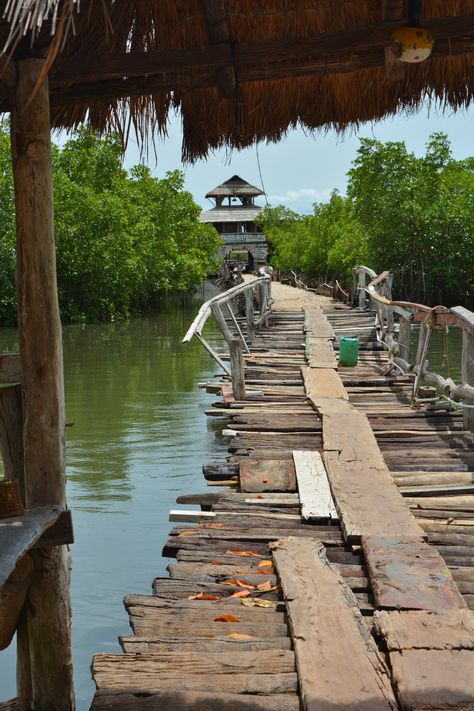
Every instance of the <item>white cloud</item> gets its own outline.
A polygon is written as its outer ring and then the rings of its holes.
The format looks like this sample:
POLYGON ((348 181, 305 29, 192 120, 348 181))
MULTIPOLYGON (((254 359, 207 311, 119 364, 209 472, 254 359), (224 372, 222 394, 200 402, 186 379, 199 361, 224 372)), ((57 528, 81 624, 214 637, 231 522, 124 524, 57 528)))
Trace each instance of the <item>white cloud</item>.
POLYGON ((307 204, 317 202, 323 202, 328 200, 331 193, 331 189, 317 190, 310 188, 300 188, 296 190, 288 190, 284 195, 268 195, 268 199, 271 204, 284 203, 282 204, 293 203, 302 203, 307 204))

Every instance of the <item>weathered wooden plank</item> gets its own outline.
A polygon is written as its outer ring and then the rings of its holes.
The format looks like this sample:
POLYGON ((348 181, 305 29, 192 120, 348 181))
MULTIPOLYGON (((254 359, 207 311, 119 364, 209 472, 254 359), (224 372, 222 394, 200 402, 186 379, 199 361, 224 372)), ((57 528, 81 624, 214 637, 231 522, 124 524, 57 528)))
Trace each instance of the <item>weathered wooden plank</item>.
POLYGON ((259 460, 247 459, 241 461, 240 468, 240 487, 243 492, 269 492, 273 491, 288 492, 296 492, 296 484, 295 469, 292 460, 259 460))
POLYGON ((383 637, 389 651, 400 651, 414 649, 474 649, 474 616, 472 612, 466 609, 457 609, 453 610, 433 611, 376 611, 374 617, 374 625, 378 634, 383 637))
POLYGON ((416 538, 426 538, 426 534, 411 515, 405 501, 398 491, 385 465, 375 466, 366 461, 341 459, 338 451, 323 452, 323 458, 335 503, 346 539, 353 542, 360 541, 361 536, 377 535, 384 536, 412 536, 416 538))
POLYGON ((396 687, 399 701, 404 709, 418 709, 438 711, 446 709, 463 711, 474 708, 474 653, 470 650, 425 650, 418 649, 390 652, 393 680, 396 687))
POLYGON ((364 709, 374 711, 398 708, 390 684, 388 672, 357 608, 356 599, 336 571, 327 560, 322 546, 311 542, 288 538, 272 546, 274 559, 281 581, 283 592, 287 605, 300 683, 300 691, 306 711, 332 711, 337 708, 364 709))
POLYGON ((431 610, 442 609, 465 608, 465 603, 459 592, 448 568, 436 549, 418 538, 369 536, 362 538, 362 548, 365 556, 373 593, 377 606, 382 608, 431 610))
POLYGON ((229 636, 193 638, 173 637, 140 637, 133 635, 119 637, 119 642, 125 653, 191 652, 199 654, 209 652, 213 653, 228 652, 259 651, 280 649, 291 650, 291 639, 288 637, 264 639, 259 639, 251 636, 236 638, 230 634, 229 636))
POLYGON ((348 400, 349 396, 337 372, 333 370, 313 368, 311 367, 302 367, 301 370, 303 376, 305 391, 308 398, 314 403, 320 399, 341 399, 348 400))
POLYGON ((206 691, 210 689, 218 689, 232 693, 262 694, 295 693, 297 685, 297 676, 294 672, 295 665, 293 652, 285 650, 267 650, 264 655, 258 652, 246 652, 223 654, 203 653, 199 655, 191 653, 129 654, 98 654, 93 657, 92 671, 93 677, 98 689, 135 689, 141 692, 150 691, 179 690, 186 691, 206 691))
POLYGON ((177 690, 155 692, 145 696, 139 695, 128 691, 102 690, 96 692, 91 707, 91 711, 112 711, 119 708, 123 711, 248 711, 300 711, 300 698, 293 693, 277 694, 270 696, 265 696, 253 694, 229 694, 216 691, 192 692, 177 690))
POLYGON ((337 520, 337 512, 333 500, 325 468, 320 453, 294 450, 293 455, 301 507, 301 514, 304 520, 325 519, 337 520))
POLYGON ((306 340, 306 354, 309 368, 326 369, 337 369, 338 363, 335 355, 332 341, 324 338, 315 338, 308 336, 306 340))

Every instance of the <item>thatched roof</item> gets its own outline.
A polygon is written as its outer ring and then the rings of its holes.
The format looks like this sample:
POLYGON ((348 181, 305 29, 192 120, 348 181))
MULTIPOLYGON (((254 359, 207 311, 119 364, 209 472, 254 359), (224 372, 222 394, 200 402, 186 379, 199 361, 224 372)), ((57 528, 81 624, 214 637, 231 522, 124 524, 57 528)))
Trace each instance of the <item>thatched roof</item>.
POLYGON ((248 183, 237 175, 235 175, 206 194, 205 198, 218 197, 232 197, 255 196, 264 195, 264 192, 260 189, 248 183))
MULTIPOLYGON (((473 0, 423 0, 422 24, 431 29, 435 40, 433 56, 421 64, 403 65, 387 56, 393 30, 408 20, 405 0, 165 0, 0 0, 0 47, 7 46, 15 59, 29 53, 34 29, 33 51, 47 52, 52 63, 50 74, 52 121, 56 127, 73 127, 86 120, 95 129, 119 128, 126 137, 129 118, 140 135, 154 128, 165 130, 168 113, 175 108, 181 112, 184 131, 183 157, 193 160, 222 145, 241 148, 263 139, 277 141, 290 127, 332 127, 340 129, 402 110, 415 110, 428 96, 451 110, 467 106, 473 98, 474 17, 473 0)), ((0 87, 0 109, 8 110, 8 92, 0 87)))

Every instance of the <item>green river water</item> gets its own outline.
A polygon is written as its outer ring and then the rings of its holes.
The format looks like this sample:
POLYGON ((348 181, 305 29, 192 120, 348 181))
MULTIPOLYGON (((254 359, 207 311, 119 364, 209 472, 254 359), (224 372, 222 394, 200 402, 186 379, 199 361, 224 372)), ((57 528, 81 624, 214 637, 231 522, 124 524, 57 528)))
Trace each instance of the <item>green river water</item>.
MULTIPOLYGON (((64 332, 64 354, 66 399, 67 439, 68 504, 73 512, 75 542, 72 548, 72 596, 75 681, 78 711, 88 710, 94 687, 90 675, 90 665, 93 652, 118 652, 117 635, 130 632, 122 599, 126 593, 150 593, 153 576, 166 574, 167 560, 161 557, 161 549, 172 525, 167 520, 179 494, 206 490, 200 467, 225 450, 225 442, 219 438, 220 427, 205 416, 204 411, 215 397, 198 388, 199 381, 210 379, 216 370, 212 360, 197 341, 185 346, 180 341, 197 312, 200 302, 195 299, 184 300, 169 299, 159 315, 120 323, 65 327, 64 332)), ((0 701, 15 696, 15 652, 13 645, 0 655, 0 701)), ((16 332, 3 330, 0 334, 1 351, 16 350, 16 332)), ((205 329, 211 343, 218 341, 211 322, 205 329)))
MULTIPOLYGON (((127 616, 121 602, 126 593, 150 593, 153 576, 164 574, 168 560, 161 558, 161 549, 171 527, 167 517, 179 494, 205 490, 201 466, 226 452, 226 443, 219 436, 223 421, 207 419, 203 411, 215 397, 198 388, 198 382, 211 378, 216 369, 211 359, 197 342, 182 347, 181 340, 200 306, 197 300, 169 299, 159 315, 120 323, 68 327, 64 329, 64 349, 66 400, 67 438, 68 503, 73 512, 74 530, 72 592, 75 680, 78 711, 88 710, 93 691, 90 675, 90 664, 93 652, 119 652, 116 635, 129 632, 127 616)), ((0 701, 15 696, 15 652, 13 645, 0 655, 0 701)), ((450 377, 459 378, 461 334, 453 328, 449 338, 450 377)), ((436 334, 430 356, 430 365, 440 373, 444 346, 441 334, 436 334)), ((15 331, 1 331, 0 348, 4 351, 17 349, 15 331)), ((206 334, 211 342, 218 343, 218 336, 211 323, 206 334)))

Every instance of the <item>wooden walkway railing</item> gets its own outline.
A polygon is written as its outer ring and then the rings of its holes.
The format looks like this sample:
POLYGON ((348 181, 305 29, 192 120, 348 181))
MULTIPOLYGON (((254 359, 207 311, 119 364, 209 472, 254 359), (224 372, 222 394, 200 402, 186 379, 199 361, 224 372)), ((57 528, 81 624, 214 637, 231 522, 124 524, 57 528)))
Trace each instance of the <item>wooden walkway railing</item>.
POLYGON ((214 297, 203 304, 183 339, 183 343, 190 342, 194 335, 198 339, 213 358, 232 379, 233 393, 239 399, 245 399, 245 385, 243 355, 243 348, 248 353, 254 336, 255 330, 268 323, 268 317, 271 310, 271 276, 262 276, 234 287, 214 297), (222 335, 230 350, 230 369, 215 350, 211 347, 202 334, 206 321, 212 314, 215 318, 222 335), (246 332, 245 337, 235 315, 239 308, 238 301, 243 295, 245 299, 245 310, 246 332), (256 296, 258 304, 258 313, 256 313, 254 302, 256 296), (228 318, 224 316, 224 308, 227 312, 228 318))
POLYGON ((392 300, 392 289, 393 275, 386 271, 377 276, 373 270, 361 265, 353 270, 358 276, 359 308, 365 309, 369 298, 371 307, 376 311, 375 322, 378 338, 388 352, 389 360, 389 370, 396 368, 403 374, 410 373, 414 374, 412 397, 412 405, 417 402, 422 381, 433 383, 438 387, 439 396, 464 410, 464 429, 474 430, 474 313, 461 306, 449 308, 442 306, 431 307, 413 302, 392 300), (445 328, 455 326, 462 329, 462 383, 456 384, 452 380, 430 370, 427 358, 432 334, 435 329, 445 328), (413 323, 420 323, 415 359, 410 359, 410 347, 411 327, 413 323), (366 277, 372 279, 366 287, 366 277), (395 325, 396 316, 398 320, 398 332, 395 325))

